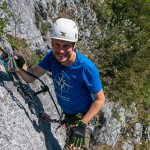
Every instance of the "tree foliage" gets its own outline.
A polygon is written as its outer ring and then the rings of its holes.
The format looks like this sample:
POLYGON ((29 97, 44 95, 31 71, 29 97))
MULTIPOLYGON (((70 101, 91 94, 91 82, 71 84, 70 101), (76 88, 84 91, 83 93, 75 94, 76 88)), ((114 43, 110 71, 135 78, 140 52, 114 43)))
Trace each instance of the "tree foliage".
POLYGON ((150 0, 121 0, 123 1, 115 0, 105 0, 102 2, 97 2, 100 0, 92 0, 91 4, 94 10, 96 11, 98 20, 101 25, 102 36, 101 39, 97 39, 95 43, 95 47, 96 51, 95 56, 96 63, 100 69, 104 86, 106 93, 110 100, 121 101, 125 105, 129 105, 133 102, 136 102, 136 104, 141 106, 141 108, 148 109, 144 106, 150 106, 150 44, 150 0))
MULTIPOLYGON (((101 38, 97 38, 94 44, 95 46, 92 52, 94 55, 94 60, 98 67, 101 75, 105 93, 107 98, 111 101, 115 101, 118 102, 128 109, 130 108, 131 104, 135 104, 138 112, 137 121, 140 122, 143 127, 143 133, 144 131, 144 126, 148 126, 150 119, 150 114, 149 110, 150 106, 150 0, 106 0, 102 1, 96 0, 91 0, 91 5, 95 11, 97 15, 98 20, 101 27, 101 38)), ((144 139, 139 147, 143 148, 148 147, 144 139)))

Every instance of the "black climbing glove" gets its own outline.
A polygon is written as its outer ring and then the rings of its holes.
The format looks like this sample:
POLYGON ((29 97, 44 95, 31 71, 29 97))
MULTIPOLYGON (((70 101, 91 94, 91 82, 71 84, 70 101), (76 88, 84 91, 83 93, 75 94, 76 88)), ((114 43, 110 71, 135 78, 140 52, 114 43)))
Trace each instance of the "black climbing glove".
POLYGON ((17 67, 20 68, 22 68, 25 63, 25 59, 20 55, 17 55, 17 58, 19 59, 15 59, 17 67))
POLYGON ((79 148, 84 147, 84 142, 86 127, 88 125, 81 120, 79 120, 78 122, 77 120, 76 126, 71 129, 72 131, 71 132, 72 134, 71 139, 71 143, 69 144, 73 144, 75 147, 79 148))

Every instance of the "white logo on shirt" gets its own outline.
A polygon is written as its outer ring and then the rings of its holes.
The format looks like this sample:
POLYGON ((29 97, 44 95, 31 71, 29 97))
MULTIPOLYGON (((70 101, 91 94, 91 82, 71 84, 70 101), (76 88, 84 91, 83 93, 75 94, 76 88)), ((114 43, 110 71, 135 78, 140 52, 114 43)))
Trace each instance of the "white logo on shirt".
POLYGON ((54 84, 56 89, 57 88, 58 91, 59 89, 60 93, 64 93, 68 92, 71 87, 70 83, 70 79, 63 70, 62 73, 57 73, 57 74, 54 79, 54 84))

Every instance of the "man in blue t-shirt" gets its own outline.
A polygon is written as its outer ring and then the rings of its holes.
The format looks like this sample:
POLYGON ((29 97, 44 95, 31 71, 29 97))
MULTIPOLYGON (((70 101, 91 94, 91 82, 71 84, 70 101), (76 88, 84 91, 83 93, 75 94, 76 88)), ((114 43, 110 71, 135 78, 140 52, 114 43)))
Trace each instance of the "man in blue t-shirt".
MULTIPOLYGON (((52 35, 51 40, 52 38, 52 51, 51 49, 40 63, 36 67, 32 68, 32 73, 39 77, 46 73, 48 71, 52 73, 52 77, 54 84, 56 94, 58 103, 62 109, 65 115, 66 119, 66 124, 68 125, 67 136, 66 144, 64 149, 88 149, 89 143, 87 143, 86 139, 88 127, 91 123, 94 118, 99 112, 104 104, 105 98, 98 70, 94 63, 92 62, 86 57, 80 53, 78 51, 75 47, 75 43, 77 42, 78 38, 78 29, 76 24, 73 20, 63 18, 59 18, 54 22, 53 26, 52 35)), ((32 82, 36 79, 24 73, 23 71, 19 70, 19 72, 23 79, 27 82, 32 82)), ((23 69, 28 70, 27 66, 23 64, 23 69)))

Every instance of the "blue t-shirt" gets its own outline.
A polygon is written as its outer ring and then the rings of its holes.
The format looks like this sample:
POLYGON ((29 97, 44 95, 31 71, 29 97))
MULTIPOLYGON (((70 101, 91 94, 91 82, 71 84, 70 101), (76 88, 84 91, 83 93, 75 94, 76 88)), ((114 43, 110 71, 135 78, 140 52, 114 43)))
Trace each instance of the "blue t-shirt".
POLYGON ((83 113, 87 112, 94 99, 93 95, 92 94, 98 93, 102 88, 102 86, 98 70, 96 66, 86 57, 77 51, 75 49, 76 55, 76 59, 74 63, 70 66, 64 66, 60 63, 58 62, 54 56, 52 51, 48 52, 44 59, 39 63, 39 66, 48 71, 52 72, 52 77, 54 84, 57 100, 63 111, 68 114, 73 115, 79 113, 83 113))

